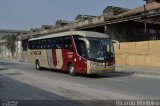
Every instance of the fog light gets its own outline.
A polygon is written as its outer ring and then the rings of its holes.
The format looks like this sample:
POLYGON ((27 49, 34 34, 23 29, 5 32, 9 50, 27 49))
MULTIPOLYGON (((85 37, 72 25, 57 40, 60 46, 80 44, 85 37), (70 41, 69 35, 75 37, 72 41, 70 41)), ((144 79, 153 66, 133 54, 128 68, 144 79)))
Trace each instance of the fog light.
POLYGON ((104 64, 107 66, 110 64, 107 62, 104 64))

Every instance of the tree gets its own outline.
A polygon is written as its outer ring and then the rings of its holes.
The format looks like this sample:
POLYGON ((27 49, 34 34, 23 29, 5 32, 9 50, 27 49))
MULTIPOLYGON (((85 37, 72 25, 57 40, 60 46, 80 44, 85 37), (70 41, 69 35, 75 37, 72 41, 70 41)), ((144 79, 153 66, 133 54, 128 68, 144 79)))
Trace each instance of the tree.
POLYGON ((16 43, 15 45, 16 39, 16 35, 6 35, 4 36, 0 39, 5 40, 7 41, 5 41, 7 49, 11 52, 12 57, 12 59, 16 50, 16 43))

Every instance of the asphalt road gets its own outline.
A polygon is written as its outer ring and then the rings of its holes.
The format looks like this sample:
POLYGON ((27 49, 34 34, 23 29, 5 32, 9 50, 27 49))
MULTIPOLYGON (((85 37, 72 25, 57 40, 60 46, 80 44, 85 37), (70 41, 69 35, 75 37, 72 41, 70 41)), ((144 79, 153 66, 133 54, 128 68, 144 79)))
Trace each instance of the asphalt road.
POLYGON ((160 78, 158 77, 143 76, 139 75, 135 75, 131 73, 119 73, 121 72, 105 74, 101 75, 93 76, 80 75, 76 76, 70 76, 69 74, 60 72, 53 70, 49 70, 45 69, 40 71, 36 70, 34 66, 23 63, 9 62, 0 61, 0 99, 5 99, 28 100, 108 100, 131 99, 159 99, 160 97, 160 78))

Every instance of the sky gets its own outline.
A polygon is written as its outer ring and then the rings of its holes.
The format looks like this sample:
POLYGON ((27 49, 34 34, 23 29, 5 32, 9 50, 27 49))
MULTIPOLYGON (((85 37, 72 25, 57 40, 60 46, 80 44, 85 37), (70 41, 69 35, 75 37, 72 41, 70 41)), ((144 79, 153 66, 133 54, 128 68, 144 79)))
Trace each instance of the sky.
POLYGON ((39 28, 43 25, 54 25, 57 20, 64 20, 73 21, 78 14, 91 15, 97 16, 102 15, 103 10, 108 6, 113 6, 127 8, 132 9, 141 6, 146 3, 142 1, 144 0, 0 0, 0 29, 8 29, 25 30, 29 30, 32 28, 39 28))

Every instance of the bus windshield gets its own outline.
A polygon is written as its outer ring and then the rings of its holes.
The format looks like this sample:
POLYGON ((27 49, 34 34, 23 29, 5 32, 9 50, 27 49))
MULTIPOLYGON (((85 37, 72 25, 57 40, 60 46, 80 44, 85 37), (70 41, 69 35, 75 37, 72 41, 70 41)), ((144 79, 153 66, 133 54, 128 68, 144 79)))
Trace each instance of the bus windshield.
POLYGON ((96 38, 88 37, 89 45, 90 45, 88 51, 88 57, 90 60, 101 61, 107 60, 114 57, 114 52, 113 45, 111 39, 107 38, 96 38))

